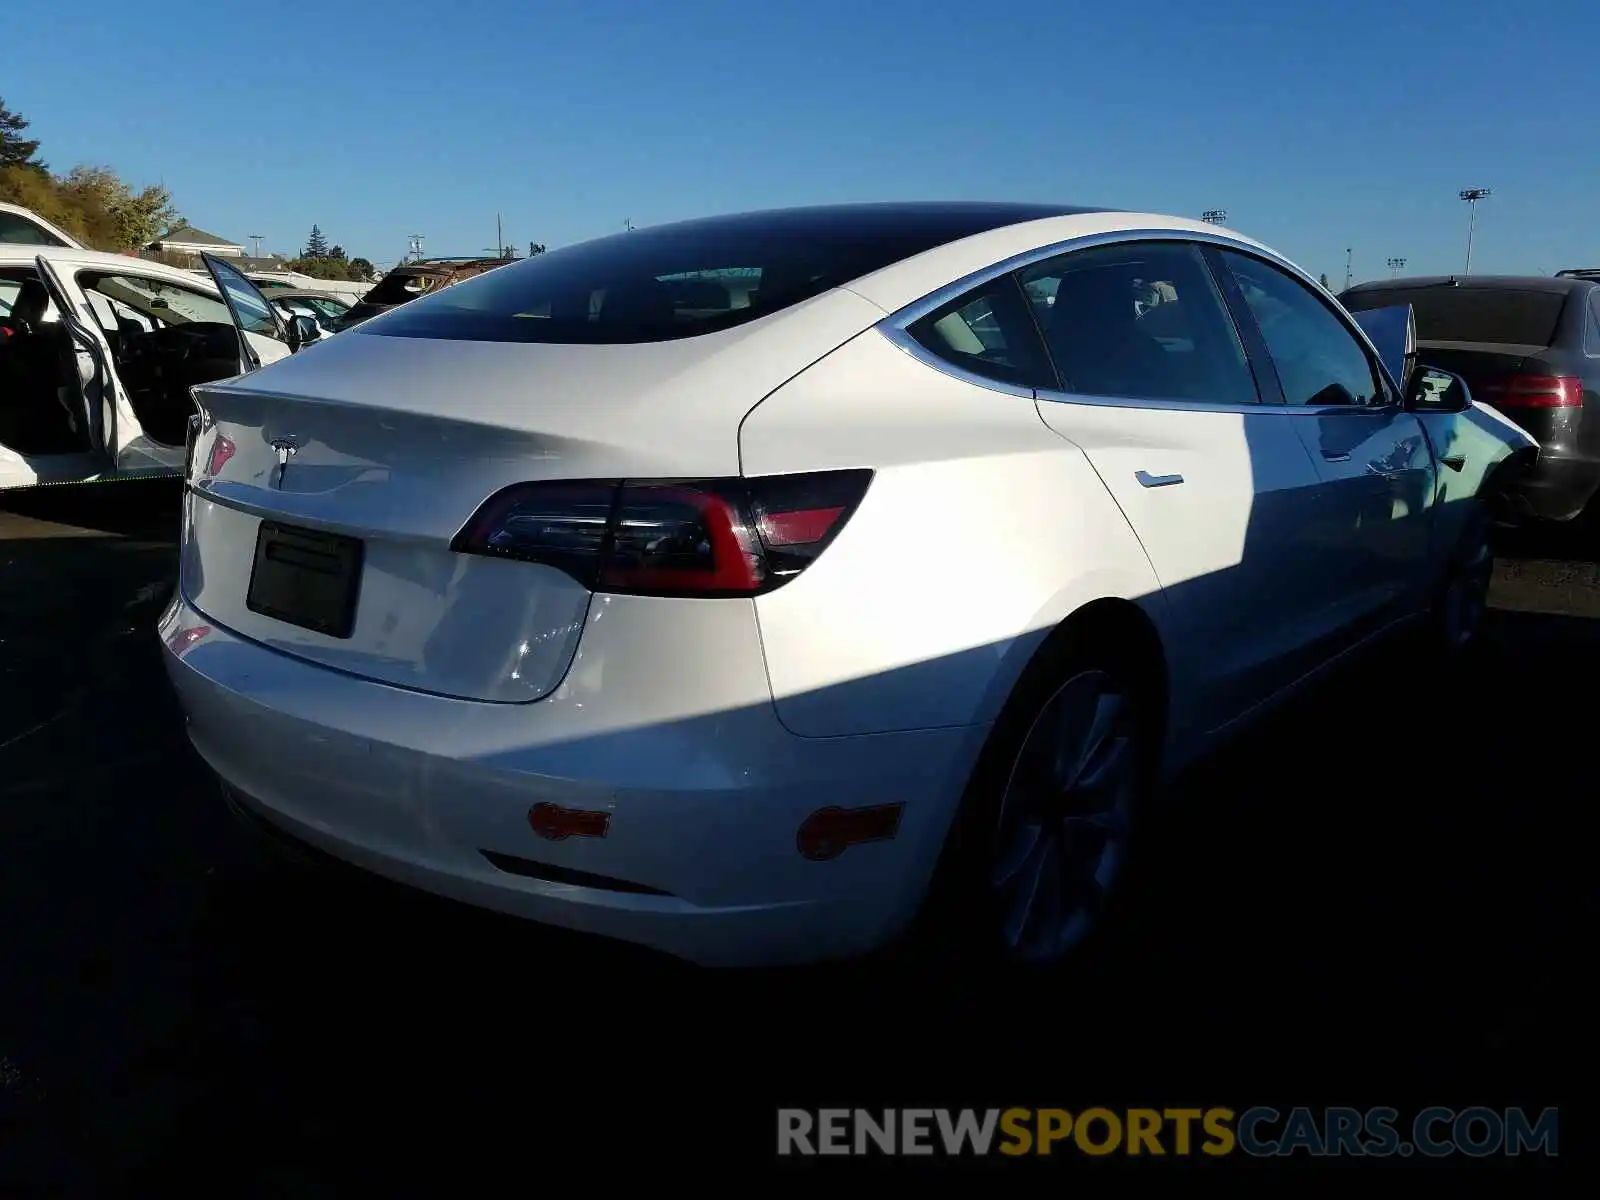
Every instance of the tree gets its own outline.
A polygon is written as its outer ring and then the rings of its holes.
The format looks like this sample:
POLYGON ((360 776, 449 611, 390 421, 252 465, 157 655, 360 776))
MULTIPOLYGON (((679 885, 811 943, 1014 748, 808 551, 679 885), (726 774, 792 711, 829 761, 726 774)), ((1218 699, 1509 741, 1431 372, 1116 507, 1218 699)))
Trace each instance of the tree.
POLYGON ((357 257, 350 260, 348 265, 351 279, 355 281, 366 282, 370 281, 376 272, 373 264, 368 260, 362 257, 357 257))
POLYGON ((314 224, 309 235, 307 243, 302 254, 302 259, 317 260, 326 258, 328 253, 328 244, 318 225, 314 224))
POLYGON ((347 254, 342 246, 335 245, 328 250, 325 256, 329 260, 343 263, 347 261, 347 254))
POLYGON ((107 166, 79 165, 58 183, 62 193, 84 211, 90 222, 103 230, 96 239, 118 250, 136 249, 156 239, 158 235, 181 224, 181 219, 166 188, 161 186, 149 186, 136 192, 107 166))
POLYGON ((541 254, 546 251, 546 245, 537 243, 530 243, 529 248, 528 257, 533 257, 541 254))
POLYGON ((1319 274, 1319 283, 1325 289, 1323 290, 1331 291, 1331 285, 1326 273, 1319 274))
POLYGON ((39 144, 38 140, 25 138, 22 133, 31 125, 27 119, 7 108, 4 99, 0 96, 0 168, 20 166, 29 166, 41 171, 45 169, 44 163, 34 161, 39 144))

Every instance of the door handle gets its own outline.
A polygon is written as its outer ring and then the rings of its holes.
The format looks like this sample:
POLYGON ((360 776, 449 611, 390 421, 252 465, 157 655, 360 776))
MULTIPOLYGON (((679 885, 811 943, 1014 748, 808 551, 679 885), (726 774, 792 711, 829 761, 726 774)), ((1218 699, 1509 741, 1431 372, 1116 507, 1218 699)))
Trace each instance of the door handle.
POLYGON ((1154 476, 1143 470, 1138 470, 1135 474, 1135 478, 1143 487, 1150 488, 1162 487, 1180 484, 1184 482, 1183 475, 1175 474, 1159 476, 1154 476))
POLYGON ((1348 453, 1330 453, 1324 452, 1323 456, 1326 461, 1334 463, 1341 463, 1350 461, 1351 455, 1348 453))
POLYGON ((1464 468, 1465 462, 1465 456, 1460 454, 1455 454, 1441 457, 1439 461, 1443 465, 1455 471, 1460 471, 1464 468))

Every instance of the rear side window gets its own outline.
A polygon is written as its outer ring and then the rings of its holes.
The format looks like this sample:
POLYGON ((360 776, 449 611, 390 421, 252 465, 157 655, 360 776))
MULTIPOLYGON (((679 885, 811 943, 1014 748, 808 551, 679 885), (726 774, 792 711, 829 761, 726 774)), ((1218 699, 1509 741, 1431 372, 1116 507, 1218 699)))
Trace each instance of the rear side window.
POLYGON ((1590 293, 1585 339, 1585 352, 1591 356, 1600 356, 1600 288, 1590 293))
POLYGON ((1444 286, 1424 288, 1363 291, 1349 295, 1343 302, 1352 312, 1410 303, 1415 314, 1419 341, 1449 341, 1548 347, 1555 341, 1566 298, 1565 293, 1465 286, 1444 286))
MULTIPOLYGON (((896 262, 948 242, 1032 215, 1009 210, 866 205, 709 218, 622 233, 542 254, 456 284, 403 308, 363 333, 368 335, 544 343, 613 344, 669 341, 726 330, 778 312, 896 262)), ((366 298, 383 303, 376 289, 366 298)))
POLYGON ((978 376, 1027 388, 1055 388, 1057 384, 1038 331, 1013 276, 1003 276, 981 286, 925 316, 909 327, 908 332, 926 349, 944 361, 978 376))

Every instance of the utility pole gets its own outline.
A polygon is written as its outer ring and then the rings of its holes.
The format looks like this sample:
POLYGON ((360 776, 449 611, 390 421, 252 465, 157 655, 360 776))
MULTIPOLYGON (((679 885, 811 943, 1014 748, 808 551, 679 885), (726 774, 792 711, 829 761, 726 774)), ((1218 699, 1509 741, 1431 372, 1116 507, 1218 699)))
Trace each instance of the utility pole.
POLYGON ((1347 247, 1346 256, 1347 254, 1345 284, 1345 290, 1349 289, 1352 283, 1352 248, 1347 247))
POLYGON ((413 260, 419 260, 422 256, 422 248, 424 239, 424 235, 417 233, 409 234, 409 242, 408 259, 413 260))
POLYGON ((1391 269, 1392 276, 1397 275, 1405 266, 1408 260, 1404 257, 1391 257, 1387 259, 1387 266, 1391 269))
POLYGON ((1487 188, 1470 188, 1462 190, 1458 193, 1460 199, 1466 201, 1469 206, 1469 227, 1464 274, 1470 274, 1473 242, 1475 230, 1476 202, 1491 195, 1491 190, 1487 188))
POLYGON ((503 236, 503 230, 501 220, 501 214, 497 213, 496 218, 497 228, 496 257, 500 257, 504 255, 505 251, 505 242, 503 236))
POLYGON ((253 235, 246 235, 254 243, 253 252, 253 257, 260 258, 260 247, 261 243, 264 239, 264 235, 253 235))
POLYGON ((1227 220, 1227 212, 1223 209, 1211 209, 1204 211, 1201 215, 1202 221, 1216 225, 1221 225, 1227 220))
POLYGON ((630 218, 625 218, 624 225, 624 230, 630 232, 634 230, 634 225, 630 218))

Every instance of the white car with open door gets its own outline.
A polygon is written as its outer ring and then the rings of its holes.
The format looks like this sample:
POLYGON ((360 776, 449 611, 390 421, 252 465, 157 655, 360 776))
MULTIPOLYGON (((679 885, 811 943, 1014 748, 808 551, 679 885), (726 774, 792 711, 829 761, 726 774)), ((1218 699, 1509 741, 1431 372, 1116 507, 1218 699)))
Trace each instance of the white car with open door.
POLYGON ((192 403, 190 387, 236 376, 283 357, 320 334, 313 322, 284 319, 235 268, 206 255, 214 283, 154 262, 71 247, 0 244, 0 298, 5 301, 0 340, 0 490, 128 475, 181 473, 192 403))

